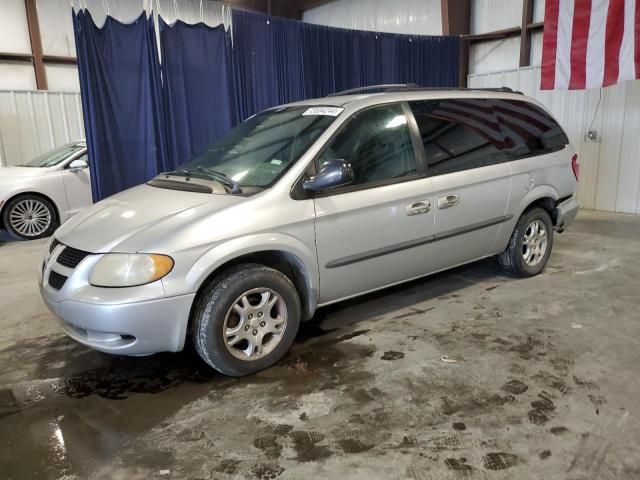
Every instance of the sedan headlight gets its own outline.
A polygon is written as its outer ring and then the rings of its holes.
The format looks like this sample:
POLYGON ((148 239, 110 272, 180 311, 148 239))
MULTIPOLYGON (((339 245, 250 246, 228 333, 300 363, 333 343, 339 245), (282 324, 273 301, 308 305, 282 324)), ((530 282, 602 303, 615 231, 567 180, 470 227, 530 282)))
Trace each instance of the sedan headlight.
POLYGON ((169 256, 156 254, 106 254, 98 262, 93 269, 90 276, 90 283, 95 286, 102 287, 130 287, 144 285, 159 280, 168 274, 172 269, 174 265, 173 259, 169 256))

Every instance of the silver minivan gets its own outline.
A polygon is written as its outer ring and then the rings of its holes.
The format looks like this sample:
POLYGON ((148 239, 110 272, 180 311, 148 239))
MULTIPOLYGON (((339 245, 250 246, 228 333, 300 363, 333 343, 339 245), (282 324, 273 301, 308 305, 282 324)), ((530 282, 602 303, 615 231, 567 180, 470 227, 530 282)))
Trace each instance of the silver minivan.
POLYGON ((60 227, 48 244, 39 274, 40 293, 66 333, 84 345, 108 353, 134 355, 181 351, 190 335, 200 356, 212 367, 227 375, 245 375, 268 367, 283 357, 292 345, 301 321, 310 320, 316 308, 494 255, 509 274, 528 277, 542 272, 551 253, 554 232, 561 232, 577 215, 578 160, 560 126, 539 103, 511 90, 420 89, 408 86, 379 86, 273 108, 253 116, 175 170, 166 172, 141 185, 103 200, 60 227))

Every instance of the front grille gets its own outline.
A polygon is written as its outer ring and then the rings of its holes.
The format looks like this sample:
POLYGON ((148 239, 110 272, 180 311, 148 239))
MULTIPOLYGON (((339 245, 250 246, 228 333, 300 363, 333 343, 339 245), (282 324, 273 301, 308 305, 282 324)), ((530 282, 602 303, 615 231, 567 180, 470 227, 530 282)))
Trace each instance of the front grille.
POLYGON ((64 266, 72 269, 76 268, 79 263, 87 256, 91 253, 75 249, 67 246, 57 258, 57 263, 64 266))
POLYGON ((52 251, 61 243, 56 239, 54 239, 51 244, 49 250, 50 253, 54 252, 52 251))
POLYGON ((61 275, 54 271, 51 271, 50 273, 48 282, 50 287, 56 290, 60 290, 66 282, 67 278, 66 276, 61 275))

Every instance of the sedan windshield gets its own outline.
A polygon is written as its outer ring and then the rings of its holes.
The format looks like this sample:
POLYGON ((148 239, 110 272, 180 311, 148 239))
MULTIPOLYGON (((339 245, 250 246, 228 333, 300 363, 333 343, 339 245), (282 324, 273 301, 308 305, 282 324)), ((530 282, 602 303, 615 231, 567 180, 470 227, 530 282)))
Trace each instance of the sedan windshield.
POLYGON ((200 176, 234 185, 245 186, 266 187, 275 182, 282 173, 298 159, 335 119, 342 109, 335 107, 285 107, 263 112, 250 118, 188 161, 171 174, 200 176))
POLYGON ((43 168, 55 166, 66 159, 72 154, 81 150, 85 146, 75 143, 67 144, 45 153, 22 165, 25 167, 38 167, 43 168))

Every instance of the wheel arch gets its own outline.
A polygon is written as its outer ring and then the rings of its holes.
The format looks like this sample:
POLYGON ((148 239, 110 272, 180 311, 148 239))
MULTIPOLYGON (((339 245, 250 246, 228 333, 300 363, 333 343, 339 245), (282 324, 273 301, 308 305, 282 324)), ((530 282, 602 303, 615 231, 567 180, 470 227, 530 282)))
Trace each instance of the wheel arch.
POLYGON ((557 190, 551 186, 547 185, 541 185, 528 193, 521 202, 519 211, 516 218, 520 218, 525 213, 533 208, 540 207, 549 213, 553 224, 555 226, 557 222, 557 215, 556 206, 559 199, 559 195, 557 190))
POLYGON ((0 210, 0 229, 6 229, 6 225, 4 223, 4 218, 7 207, 12 201, 22 196, 27 196, 29 195, 39 197, 50 202, 54 210, 55 219, 59 224, 61 220, 59 208, 55 201, 50 197, 40 192, 27 190, 15 193, 10 197, 4 201, 0 210))
POLYGON ((217 279, 224 271, 233 266, 245 263, 257 263, 278 270, 291 280, 300 296, 302 321, 310 319, 314 314, 318 304, 319 278, 315 253, 308 250, 302 243, 287 236, 283 238, 265 234, 272 242, 253 242, 264 235, 246 237, 228 242, 210 250, 195 263, 187 275, 187 282, 195 287, 197 299, 204 289, 217 279), (274 238, 278 238, 279 242, 273 242, 274 238))

